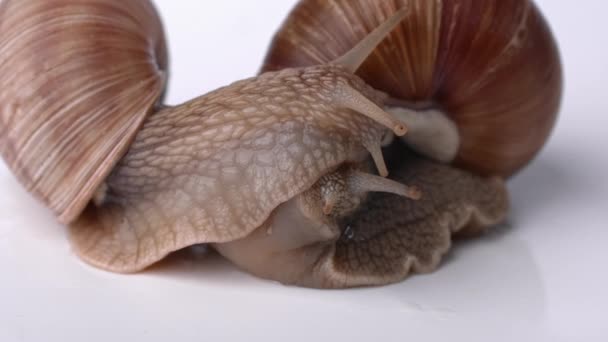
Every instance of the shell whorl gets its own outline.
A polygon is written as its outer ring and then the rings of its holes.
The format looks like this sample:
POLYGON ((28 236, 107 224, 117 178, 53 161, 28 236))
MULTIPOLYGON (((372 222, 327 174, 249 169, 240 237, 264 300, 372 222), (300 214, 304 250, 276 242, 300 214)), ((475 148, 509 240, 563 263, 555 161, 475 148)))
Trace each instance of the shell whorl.
POLYGON ((20 182, 33 194, 55 212, 61 222, 71 222, 78 216, 115 164, 126 151, 146 116, 156 107, 164 89, 167 64, 167 55, 164 35, 160 20, 151 2, 147 0, 116 1, 112 0, 5 0, 0 3, 0 153, 20 182))
POLYGON ((338 0, 329 2, 322 0, 302 0, 294 9, 275 37, 262 70, 277 70, 288 67, 313 65, 330 61, 347 51, 362 38, 399 8, 408 7, 409 14, 399 27, 381 44, 356 73, 375 88, 388 93, 395 99, 404 103, 441 109, 456 123, 460 134, 460 146, 455 164, 478 173, 507 176, 511 175, 528 163, 542 147, 552 131, 560 104, 562 91, 562 68, 557 46, 548 26, 537 7, 530 0, 338 0))

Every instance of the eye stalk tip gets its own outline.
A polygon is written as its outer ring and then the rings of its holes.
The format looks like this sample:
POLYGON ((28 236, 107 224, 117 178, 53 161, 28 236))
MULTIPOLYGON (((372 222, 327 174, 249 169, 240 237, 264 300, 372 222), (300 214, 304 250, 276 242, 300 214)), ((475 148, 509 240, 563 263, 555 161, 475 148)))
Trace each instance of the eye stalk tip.
POLYGON ((398 136, 404 136, 408 131, 408 127, 403 124, 396 124, 394 128, 393 127, 393 132, 398 136))

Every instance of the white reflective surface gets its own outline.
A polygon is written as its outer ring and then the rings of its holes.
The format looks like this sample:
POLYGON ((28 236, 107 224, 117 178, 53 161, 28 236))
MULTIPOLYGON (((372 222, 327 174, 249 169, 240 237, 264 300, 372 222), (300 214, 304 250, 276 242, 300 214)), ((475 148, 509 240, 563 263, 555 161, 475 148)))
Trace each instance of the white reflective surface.
MULTIPOLYGON (((200 341, 222 336, 222 340, 324 341, 330 338, 340 341, 497 341, 608 341, 608 138, 608 110, 605 86, 608 73, 607 25, 605 17, 608 7, 604 1, 584 0, 576 2, 537 1, 556 32, 562 50, 566 75, 566 95, 556 132, 539 158, 510 182, 513 206, 508 223, 480 239, 459 243, 436 273, 413 277, 400 284, 379 288, 336 291, 321 291, 286 287, 243 274, 217 256, 206 257, 201 250, 187 251, 145 273, 127 276, 102 272, 81 263, 70 250, 63 227, 55 222, 50 213, 24 192, 0 161, 0 341, 200 341)), ((169 37, 172 69, 168 103, 177 103, 257 72, 272 33, 295 0, 239 1, 226 2, 157 0, 169 37)))

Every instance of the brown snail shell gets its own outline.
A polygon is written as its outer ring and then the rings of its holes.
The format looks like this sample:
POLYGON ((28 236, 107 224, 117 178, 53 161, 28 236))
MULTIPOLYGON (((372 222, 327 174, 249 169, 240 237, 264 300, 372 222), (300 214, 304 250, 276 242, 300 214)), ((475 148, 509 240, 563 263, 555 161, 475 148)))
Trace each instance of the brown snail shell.
POLYGON ((555 123, 562 92, 562 69, 556 43, 543 17, 533 2, 528 0, 338 0, 329 2, 324 0, 301 0, 276 35, 263 67, 263 71, 276 70, 288 67, 313 65, 333 60, 347 51, 371 30, 401 7, 407 7, 410 13, 397 29, 382 43, 356 73, 375 88, 386 92, 400 104, 412 107, 437 107, 456 123, 460 137, 460 146, 455 161, 456 165, 483 174, 509 176, 527 164, 539 151, 547 139, 555 123))
POLYGON ((115 164, 126 151, 145 118, 156 105, 164 88, 167 59, 163 30, 156 12, 150 2, 145 0, 114 1, 110 0, 48 0, 26 1, 5 0, 0 3, 0 151, 12 171, 24 186, 54 212, 62 223, 71 222, 79 215, 115 164))

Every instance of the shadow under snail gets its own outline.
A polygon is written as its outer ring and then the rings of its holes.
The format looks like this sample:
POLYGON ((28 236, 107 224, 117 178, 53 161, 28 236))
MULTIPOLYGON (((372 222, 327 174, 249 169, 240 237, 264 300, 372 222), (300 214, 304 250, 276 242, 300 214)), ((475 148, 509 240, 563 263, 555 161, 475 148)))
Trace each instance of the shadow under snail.
POLYGON ((372 0, 300 1, 276 36, 260 76, 237 82, 175 107, 161 105, 167 72, 167 54, 161 21, 149 0, 1 0, 0 9, 0 153, 19 181, 68 225, 72 248, 86 262, 102 269, 125 273, 141 271, 174 251, 196 244, 208 244, 247 272, 287 284, 323 288, 380 285, 400 281, 412 272, 431 272, 449 248, 453 234, 475 234, 506 219, 509 199, 503 180, 528 163, 541 148, 553 127, 561 96, 562 78, 558 51, 550 31, 533 2, 524 0, 372 0))

